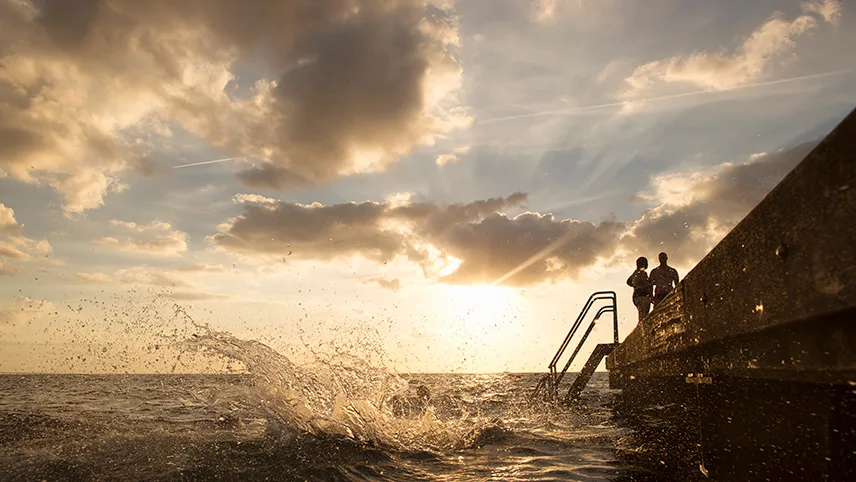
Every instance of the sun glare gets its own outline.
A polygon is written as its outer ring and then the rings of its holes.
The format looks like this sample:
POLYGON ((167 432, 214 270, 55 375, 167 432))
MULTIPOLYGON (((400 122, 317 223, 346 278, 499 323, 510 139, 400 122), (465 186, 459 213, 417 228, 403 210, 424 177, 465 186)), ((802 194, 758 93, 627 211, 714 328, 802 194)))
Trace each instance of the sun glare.
POLYGON ((447 306, 450 311, 450 315, 463 321, 467 330, 474 335, 483 335, 494 329, 514 313, 514 302, 517 297, 517 292, 512 288, 500 286, 480 285, 472 286, 445 286, 447 306))

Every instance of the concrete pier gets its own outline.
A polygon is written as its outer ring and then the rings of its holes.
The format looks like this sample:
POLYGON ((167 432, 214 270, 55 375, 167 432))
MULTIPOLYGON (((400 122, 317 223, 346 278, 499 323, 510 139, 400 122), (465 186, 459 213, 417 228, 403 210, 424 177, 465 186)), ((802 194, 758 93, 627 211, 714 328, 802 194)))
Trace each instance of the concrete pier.
POLYGON ((856 113, 851 113, 751 212, 687 275, 674 291, 628 335, 607 359, 611 387, 623 389, 622 410, 641 413, 653 406, 673 405, 673 422, 689 433, 684 463, 703 465, 695 470, 717 480, 856 480, 856 113))

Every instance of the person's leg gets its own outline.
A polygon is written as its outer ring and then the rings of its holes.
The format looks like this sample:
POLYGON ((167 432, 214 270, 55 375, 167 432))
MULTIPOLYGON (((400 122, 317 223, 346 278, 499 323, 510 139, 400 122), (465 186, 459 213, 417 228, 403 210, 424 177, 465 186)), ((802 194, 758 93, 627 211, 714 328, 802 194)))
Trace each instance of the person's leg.
POLYGON ((640 321, 649 313, 650 309, 650 297, 633 297, 633 303, 637 308, 639 320, 640 321))
POLYGON ((648 296, 638 297, 635 301, 639 316, 640 321, 646 316, 650 313, 651 307, 652 297, 648 296))
POLYGON ((651 309, 651 305, 652 299, 650 296, 647 296, 642 298, 643 302, 643 308, 644 314, 642 315, 643 317, 648 315, 651 309))

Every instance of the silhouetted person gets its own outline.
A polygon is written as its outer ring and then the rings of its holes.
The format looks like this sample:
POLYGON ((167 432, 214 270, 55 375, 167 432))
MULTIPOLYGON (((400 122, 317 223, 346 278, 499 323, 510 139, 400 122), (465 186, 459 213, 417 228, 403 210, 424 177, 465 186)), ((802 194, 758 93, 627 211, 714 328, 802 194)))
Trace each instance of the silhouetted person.
POLYGON ((644 257, 639 257, 636 261, 636 271, 627 279, 627 284, 634 288, 632 299, 634 304, 637 308, 640 321, 649 313, 652 299, 652 286, 645 271, 648 266, 648 260, 644 257))
POLYGON ((679 277, 677 271, 673 268, 667 265, 668 258, 666 252, 660 252, 659 257, 660 265, 652 270, 650 274, 650 282, 654 287, 653 302, 655 306, 661 302, 669 292, 671 292, 677 285, 679 281, 679 277))

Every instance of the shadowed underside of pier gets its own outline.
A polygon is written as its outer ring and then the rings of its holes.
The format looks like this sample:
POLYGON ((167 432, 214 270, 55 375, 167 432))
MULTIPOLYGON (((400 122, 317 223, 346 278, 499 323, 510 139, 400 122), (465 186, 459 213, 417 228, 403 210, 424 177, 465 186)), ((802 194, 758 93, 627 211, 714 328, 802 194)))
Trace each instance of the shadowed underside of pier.
POLYGON ((856 388, 856 114, 851 113, 749 214, 688 274, 673 292, 627 336, 606 360, 612 388, 623 388, 629 406, 674 401, 684 405, 694 417, 705 414, 697 424, 700 438, 707 434, 712 449, 707 462, 719 470, 721 477, 749 480, 762 473, 801 478, 818 475, 834 480, 855 474, 854 395, 856 388), (763 462, 771 467, 757 468, 763 462))

